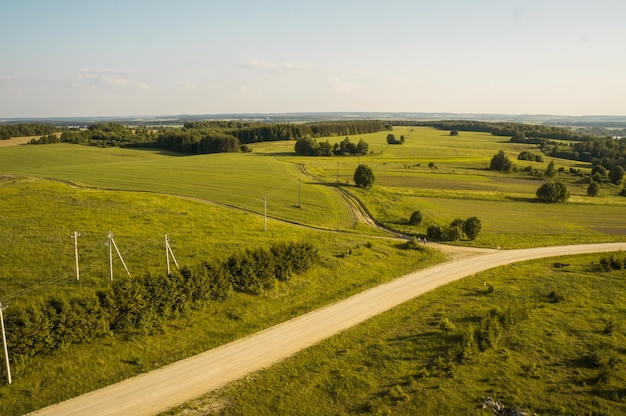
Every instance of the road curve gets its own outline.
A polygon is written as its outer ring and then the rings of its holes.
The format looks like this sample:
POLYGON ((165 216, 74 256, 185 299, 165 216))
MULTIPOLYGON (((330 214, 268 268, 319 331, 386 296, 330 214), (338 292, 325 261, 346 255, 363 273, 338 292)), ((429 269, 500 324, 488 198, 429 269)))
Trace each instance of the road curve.
POLYGON ((269 366, 299 351, 435 288, 481 271, 516 262, 555 256, 626 250, 626 242, 616 243, 593 244, 496 251, 438 265, 412 273, 328 306, 311 312, 244 338, 162 368, 40 410, 30 414, 44 416, 88 415, 93 416, 118 415, 153 415, 185 402, 258 370, 269 366))

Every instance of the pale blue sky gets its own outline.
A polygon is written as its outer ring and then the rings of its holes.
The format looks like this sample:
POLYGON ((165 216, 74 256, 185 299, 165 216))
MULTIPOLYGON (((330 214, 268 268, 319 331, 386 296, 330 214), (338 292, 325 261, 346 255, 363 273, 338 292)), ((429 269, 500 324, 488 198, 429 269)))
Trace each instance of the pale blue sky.
POLYGON ((277 1, 226 0, 222 1, 122 1, 0 0, 0 117, 168 115, 185 114, 368 111, 502 113, 515 114, 626 115, 626 0, 565 1, 551 0, 381 1, 357 0, 277 1))

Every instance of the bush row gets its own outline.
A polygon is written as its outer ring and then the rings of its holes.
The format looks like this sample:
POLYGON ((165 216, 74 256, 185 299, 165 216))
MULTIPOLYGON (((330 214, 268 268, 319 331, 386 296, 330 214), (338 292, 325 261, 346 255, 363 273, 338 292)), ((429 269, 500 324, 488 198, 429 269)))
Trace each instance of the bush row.
POLYGON ((182 269, 168 276, 148 274, 139 278, 123 278, 114 282, 110 287, 93 292, 86 292, 73 297, 50 296, 29 305, 16 305, 6 310, 5 322, 8 347, 13 361, 21 362, 27 358, 114 333, 128 331, 149 331, 160 326, 168 319, 184 315, 191 310, 200 308, 212 301, 225 301, 235 291, 258 293, 310 268, 318 258, 318 250, 309 243, 278 243, 267 249, 256 249, 233 255, 224 261, 206 262, 182 269))

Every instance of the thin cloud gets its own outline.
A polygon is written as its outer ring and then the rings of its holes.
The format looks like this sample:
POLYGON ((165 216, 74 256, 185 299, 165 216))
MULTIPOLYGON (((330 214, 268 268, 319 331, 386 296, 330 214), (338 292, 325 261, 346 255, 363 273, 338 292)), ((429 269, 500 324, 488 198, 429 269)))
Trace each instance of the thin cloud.
POLYGON ((253 58, 247 61, 240 66, 247 68, 257 69, 264 70, 298 70, 306 68, 305 66, 291 63, 290 62, 278 63, 274 63, 260 60, 253 58))
POLYGON ((347 82, 337 77, 329 77, 329 83, 330 87, 333 92, 339 94, 351 94, 362 91, 364 87, 360 85, 347 82))
POLYGON ((76 77, 79 83, 105 89, 121 89, 132 88, 143 89, 145 90, 151 88, 146 82, 134 82, 123 75, 123 74, 110 71, 100 71, 87 68, 82 68, 78 73, 76 77))

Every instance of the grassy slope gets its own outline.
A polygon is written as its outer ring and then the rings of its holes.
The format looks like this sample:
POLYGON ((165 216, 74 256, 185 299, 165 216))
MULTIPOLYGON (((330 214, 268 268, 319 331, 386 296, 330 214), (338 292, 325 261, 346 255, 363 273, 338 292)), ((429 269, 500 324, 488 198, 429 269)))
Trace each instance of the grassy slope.
POLYGON ((104 149, 76 145, 59 144, 44 146, 27 146, 2 149, 2 164, 0 174, 37 176, 62 180, 103 188, 154 192, 195 197, 231 205, 258 213, 264 213, 264 198, 267 198, 267 208, 269 216, 331 228, 350 228, 352 224, 350 215, 337 194, 326 187, 315 185, 303 180, 299 189, 299 173, 294 165, 258 154, 233 154, 182 156, 168 155, 153 151, 112 148, 104 149), (300 192, 301 208, 297 208, 300 192))
POLYGON ((570 258, 548 259, 494 269, 440 288, 302 352, 280 364, 167 413, 188 415, 213 414, 232 415, 301 415, 353 414, 488 415, 491 411, 479 409, 487 395, 511 408, 541 415, 617 415, 626 413, 626 352, 622 347, 626 339, 621 329, 626 318, 623 296, 626 291, 626 272, 599 273, 595 271, 596 255, 570 258), (478 320, 493 308, 503 309, 512 304, 523 304, 530 309, 530 317, 506 332, 495 349, 482 352, 463 362, 437 359, 460 342, 462 329, 478 325, 478 320), (615 360, 606 382, 597 382, 602 371, 597 362, 607 362, 612 356, 615 360), (452 331, 444 331, 438 326, 445 316, 457 327, 452 331), (568 263, 568 267, 557 269, 548 267, 555 262, 568 263), (616 327, 610 335, 606 331, 610 322, 616 327), (553 292, 559 294, 557 304, 549 295, 553 292))
MULTIPOLYGON (((196 201, 150 194, 75 188, 59 182, 11 178, 0 185, 3 214, 2 221, 0 287, 0 298, 11 304, 27 303, 44 294, 83 291, 109 284, 105 242, 107 229, 120 230, 113 235, 132 274, 140 275, 149 271, 163 274, 165 270, 163 234, 167 232, 180 265, 192 265, 215 257, 221 258, 248 247, 267 247, 275 241, 309 241, 319 247, 322 257, 321 263, 311 271, 259 296, 236 294, 233 298, 167 324, 152 334, 122 334, 82 345, 71 346, 48 356, 37 356, 27 363, 15 361, 12 365, 14 384, 0 386, 0 399, 3 415, 17 415, 161 366, 254 332, 422 267, 442 260, 438 253, 399 250, 397 241, 308 229, 270 220, 265 232, 263 217, 196 201), (73 245, 69 235, 76 227, 80 232, 81 281, 74 281, 73 245), (53 284, 15 296, 20 290, 54 280, 53 284), (348 248, 353 253, 347 259, 343 255, 348 248)), ((120 277, 125 273, 115 258, 115 276, 120 277)))

